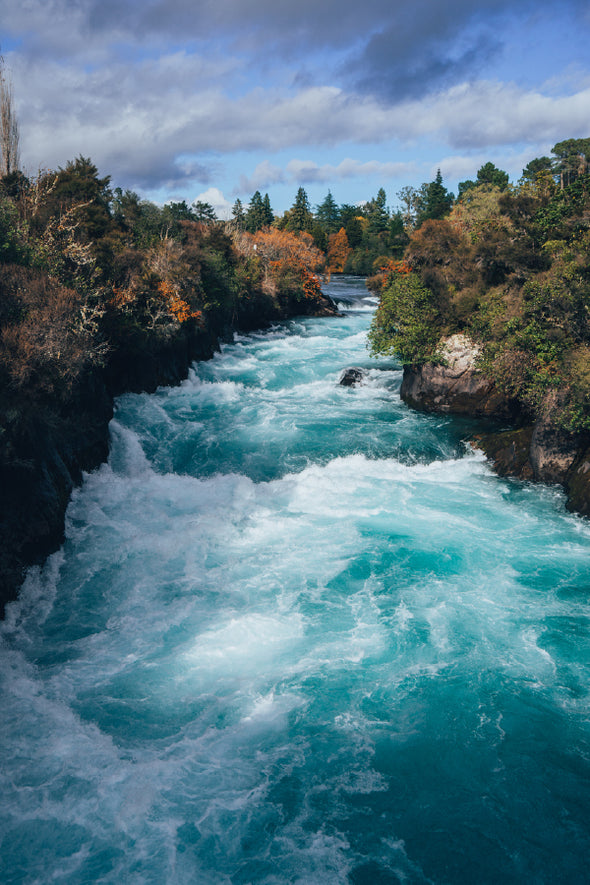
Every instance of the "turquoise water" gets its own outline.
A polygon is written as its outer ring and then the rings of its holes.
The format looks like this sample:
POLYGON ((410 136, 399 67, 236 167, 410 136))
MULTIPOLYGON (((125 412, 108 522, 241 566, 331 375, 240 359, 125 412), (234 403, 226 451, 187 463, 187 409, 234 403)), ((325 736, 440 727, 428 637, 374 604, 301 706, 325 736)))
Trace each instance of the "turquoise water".
POLYGON ((0 628, 0 798, 0 881, 8 883, 266 883, 580 883, 590 881, 590 524, 566 512, 560 490, 501 480, 464 443, 471 426, 449 418, 411 413, 399 399, 401 372, 394 362, 370 361, 365 345, 372 305, 361 283, 344 277, 327 290, 347 303, 343 318, 294 321, 266 332, 238 338, 210 362, 197 365, 181 387, 118 399, 109 462, 87 478, 68 510, 67 541, 41 574, 34 570, 0 628), (352 390, 337 385, 340 371, 352 364, 368 368, 366 384, 352 390))

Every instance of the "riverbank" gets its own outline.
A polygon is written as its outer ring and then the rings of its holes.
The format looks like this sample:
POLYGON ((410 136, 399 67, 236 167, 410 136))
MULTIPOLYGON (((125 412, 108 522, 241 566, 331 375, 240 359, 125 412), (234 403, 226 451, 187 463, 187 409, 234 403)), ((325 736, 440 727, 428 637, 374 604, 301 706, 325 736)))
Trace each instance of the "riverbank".
POLYGON ((81 483, 84 473, 93 470, 107 459, 109 450, 109 423, 113 415, 114 397, 126 392, 152 392, 160 386, 176 385, 187 377, 191 364, 197 360, 209 360, 218 349, 221 341, 230 339, 234 332, 251 330, 298 315, 336 316, 338 312, 332 300, 322 295, 310 299, 268 299, 243 312, 232 325, 222 316, 216 323, 214 314, 204 325, 184 324, 164 339, 155 336, 135 351, 128 348, 112 349, 102 366, 92 366, 77 377, 66 396, 46 396, 42 402, 21 401, 3 429, 0 465, 0 534, 2 541, 0 552, 0 617, 4 614, 5 605, 16 598, 28 567, 40 564, 63 543, 66 510, 73 490, 81 483))
POLYGON ((548 393, 539 414, 534 417, 526 413, 518 402, 500 391, 493 381, 476 367, 479 351, 465 335, 452 335, 441 343, 442 364, 426 363, 419 367, 405 366, 400 395, 408 405, 419 410, 445 414, 454 414, 491 420, 498 428, 478 434, 472 441, 473 446, 483 451, 498 474, 522 480, 562 485, 567 495, 566 507, 571 511, 586 516, 590 516, 590 440, 587 433, 568 433, 553 420, 559 409, 558 394, 554 389, 548 393))

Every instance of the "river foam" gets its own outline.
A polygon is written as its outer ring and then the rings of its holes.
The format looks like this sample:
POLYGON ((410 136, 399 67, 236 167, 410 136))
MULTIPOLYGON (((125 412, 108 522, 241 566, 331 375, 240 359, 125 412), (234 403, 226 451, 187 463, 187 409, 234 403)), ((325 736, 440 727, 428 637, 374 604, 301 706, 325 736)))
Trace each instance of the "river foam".
POLYGON ((42 570, 33 570, 0 629, 2 846, 0 868, 5 882, 204 883, 498 883, 585 881, 589 834, 590 531, 586 522, 565 512, 561 491, 499 479, 465 444, 469 423, 410 412, 399 399, 400 369, 394 362, 374 364, 364 349, 370 307, 355 281, 337 281, 350 297, 344 318, 298 321, 238 340, 209 363, 196 365, 182 387, 120 398, 111 428, 111 458, 75 492, 67 513, 67 542, 42 570), (353 390, 338 386, 339 372, 351 364, 367 368, 366 384, 353 390))

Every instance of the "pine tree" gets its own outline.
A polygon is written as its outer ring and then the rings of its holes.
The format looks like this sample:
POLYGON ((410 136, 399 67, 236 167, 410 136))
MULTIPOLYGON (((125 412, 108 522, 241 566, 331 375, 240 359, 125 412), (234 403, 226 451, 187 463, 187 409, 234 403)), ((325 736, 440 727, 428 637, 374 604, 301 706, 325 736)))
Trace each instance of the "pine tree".
POLYGON ((297 192, 295 201, 289 213, 289 219, 286 226, 287 230, 294 232, 309 231, 313 223, 313 219, 307 194, 304 188, 300 187, 297 192))
POLYGON ((268 193, 265 193, 262 204, 263 206, 265 218, 265 226, 269 226, 273 224, 274 220, 274 214, 272 210, 268 193))
POLYGON ((263 199, 258 189, 252 197, 246 215, 246 228, 249 232, 254 233, 266 226, 266 211, 264 206, 263 199))
POLYGON ((371 235, 382 233, 388 230, 389 222, 389 214, 386 207, 386 193, 384 189, 380 188, 376 197, 371 200, 365 208, 365 214, 368 220, 368 230, 371 235))
POLYGON ((330 191, 328 193, 322 202, 316 208, 316 220, 322 227, 326 234, 336 233, 341 225, 339 208, 330 191))
POLYGON ((439 168, 434 181, 426 185, 424 204, 419 216, 418 220, 420 224, 427 219, 439 219, 445 216, 450 210, 452 206, 454 198, 452 193, 448 192, 443 183, 442 175, 439 168))
POLYGON ((232 217, 235 225, 238 230, 243 230, 245 226, 246 220, 246 214, 243 207, 241 200, 237 198, 232 209, 232 217))

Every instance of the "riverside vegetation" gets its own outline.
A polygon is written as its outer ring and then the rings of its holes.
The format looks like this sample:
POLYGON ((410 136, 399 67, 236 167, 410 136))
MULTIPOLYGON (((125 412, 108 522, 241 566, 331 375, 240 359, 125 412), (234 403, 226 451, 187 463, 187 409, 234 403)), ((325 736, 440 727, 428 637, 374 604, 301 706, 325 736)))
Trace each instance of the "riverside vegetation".
POLYGON ((107 456, 107 430, 115 394, 180 381, 194 359, 211 357, 221 338, 296 314, 333 314, 336 308, 321 294, 320 275, 339 271, 365 276, 382 297, 370 336, 374 353, 395 352, 408 368, 441 361, 440 340, 456 331, 467 334, 478 346, 479 366, 510 401, 521 425, 531 424, 548 408, 555 427, 576 441, 577 453, 589 430, 590 341, 588 337, 589 211, 588 140, 569 140, 554 147, 555 158, 532 161, 517 188, 508 186, 508 175, 488 162, 473 181, 461 182, 457 201, 445 188, 439 171, 434 181, 398 192, 403 208, 390 213, 384 190, 361 206, 337 205, 330 192, 313 212, 304 189, 299 187, 293 206, 280 217, 274 216, 268 196, 256 192, 246 208, 237 199, 230 222, 219 222, 210 204, 175 202, 159 207, 129 190, 114 189, 89 158, 79 157, 62 168, 27 179, 13 161, 4 165, 0 186, 0 467, 1 499, 0 606, 15 596, 26 565, 40 561, 62 541, 64 512, 73 486, 107 456))
POLYGON ((267 228, 251 232, 216 222, 203 205, 192 208, 181 202, 160 208, 127 191, 111 190, 109 177, 101 177, 91 160, 81 157, 55 172, 44 172, 31 181, 16 169, 4 175, 0 184, 0 527, 3 540, 0 556, 0 603, 14 597, 26 565, 40 561, 63 540, 63 517, 71 491, 83 473, 106 458, 113 396, 125 390, 148 390, 183 378, 192 360, 211 356, 220 340, 234 329, 250 329, 293 314, 336 313, 333 304, 321 294, 319 274, 326 260, 309 233, 267 228))
POLYGON ((412 404, 437 410, 479 413, 510 421, 510 428, 481 437, 480 444, 504 474, 563 483, 569 493, 569 506, 582 513, 590 513, 589 467, 590 388, 590 139, 571 139, 555 145, 552 157, 531 161, 518 184, 510 187, 507 174, 486 163, 476 181, 463 182, 458 200, 413 229, 402 261, 387 262, 369 284, 381 297, 370 334, 373 354, 396 353, 405 365, 404 391, 412 404), (462 339, 471 359, 471 367, 458 384, 459 373, 448 362, 448 345, 462 339), (482 388, 488 397, 482 406, 482 388))

